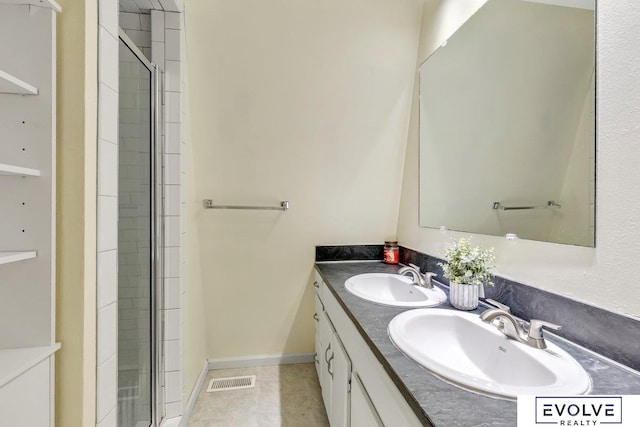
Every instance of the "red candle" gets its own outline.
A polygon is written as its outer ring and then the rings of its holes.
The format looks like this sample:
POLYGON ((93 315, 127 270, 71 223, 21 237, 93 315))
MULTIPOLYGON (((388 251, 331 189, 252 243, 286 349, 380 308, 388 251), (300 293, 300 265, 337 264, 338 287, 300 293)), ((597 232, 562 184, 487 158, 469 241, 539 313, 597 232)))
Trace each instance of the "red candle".
POLYGON ((397 241, 385 241, 385 245, 383 251, 383 262, 387 264, 399 264, 399 247, 397 241))

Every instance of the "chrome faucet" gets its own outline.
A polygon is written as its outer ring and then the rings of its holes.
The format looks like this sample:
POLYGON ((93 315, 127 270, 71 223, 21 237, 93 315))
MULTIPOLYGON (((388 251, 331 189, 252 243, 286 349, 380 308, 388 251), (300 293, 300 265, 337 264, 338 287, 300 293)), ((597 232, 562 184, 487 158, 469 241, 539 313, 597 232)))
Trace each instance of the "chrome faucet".
POLYGON ((420 271, 420 267, 410 263, 409 265, 401 268, 397 273, 401 275, 411 274, 413 278, 413 284, 416 285, 431 289, 433 288, 433 284, 431 282, 431 278, 438 275, 435 273, 427 272, 423 275, 420 271))
POLYGON ((486 323, 493 324, 494 320, 498 319, 497 328, 508 337, 517 341, 539 349, 545 349, 547 346, 543 336, 542 328, 545 327, 556 330, 560 329, 562 326, 541 320, 531 319, 529 329, 527 332, 524 327, 509 311, 509 307, 499 304, 500 308, 492 308, 485 311, 480 315, 480 319, 486 323))

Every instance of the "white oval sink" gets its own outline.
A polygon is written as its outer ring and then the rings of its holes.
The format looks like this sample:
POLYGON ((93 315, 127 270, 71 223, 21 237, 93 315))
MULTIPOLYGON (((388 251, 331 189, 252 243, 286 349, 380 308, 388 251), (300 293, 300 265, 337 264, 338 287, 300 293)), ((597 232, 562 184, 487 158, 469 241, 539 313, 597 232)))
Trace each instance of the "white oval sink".
POLYGON ((424 310, 420 309, 404 312, 390 321, 388 331, 392 341, 403 353, 440 377, 466 389, 499 398, 514 399, 519 395, 579 395, 589 392, 591 381, 587 373, 573 357, 557 346, 547 341, 547 350, 536 349, 508 338, 494 326, 485 323, 475 314, 451 310, 437 309, 424 310))
POLYGON ((368 273, 351 277, 345 283, 346 289, 353 294, 361 298, 380 304, 385 305, 405 307, 430 307, 438 305, 446 300, 446 294, 439 288, 428 289, 420 286, 416 286, 412 284, 412 278, 405 276, 395 274, 381 273, 368 273))

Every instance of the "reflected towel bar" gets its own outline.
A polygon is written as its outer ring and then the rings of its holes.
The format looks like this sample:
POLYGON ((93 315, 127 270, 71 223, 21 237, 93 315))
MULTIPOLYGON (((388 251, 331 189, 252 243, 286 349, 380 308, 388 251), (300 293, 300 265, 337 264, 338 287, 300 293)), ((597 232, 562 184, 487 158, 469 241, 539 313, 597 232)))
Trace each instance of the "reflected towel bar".
POLYGON ((285 211, 289 209, 289 201, 282 201, 278 207, 274 206, 245 206, 223 205, 214 205, 213 200, 209 199, 203 199, 203 207, 206 209, 224 209, 247 210, 272 210, 285 211))
POLYGON ((548 201, 546 205, 538 206, 505 206, 498 202, 493 202, 493 210, 501 210, 505 211, 512 210, 526 210, 535 209, 558 208, 562 206, 554 201, 548 201))

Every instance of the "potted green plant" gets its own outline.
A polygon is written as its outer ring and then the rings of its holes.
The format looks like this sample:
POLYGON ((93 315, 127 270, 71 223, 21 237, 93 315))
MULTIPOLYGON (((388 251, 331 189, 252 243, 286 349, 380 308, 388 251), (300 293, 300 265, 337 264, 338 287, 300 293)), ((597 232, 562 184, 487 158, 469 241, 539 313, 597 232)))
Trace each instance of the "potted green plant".
POLYGON ((492 263, 495 259, 494 248, 484 249, 477 246, 473 247, 469 239, 461 238, 445 251, 446 263, 438 263, 443 269, 444 275, 450 282, 450 303, 456 308, 463 310, 472 310, 477 307, 481 288, 484 284, 493 285, 490 269, 494 267, 492 263))

